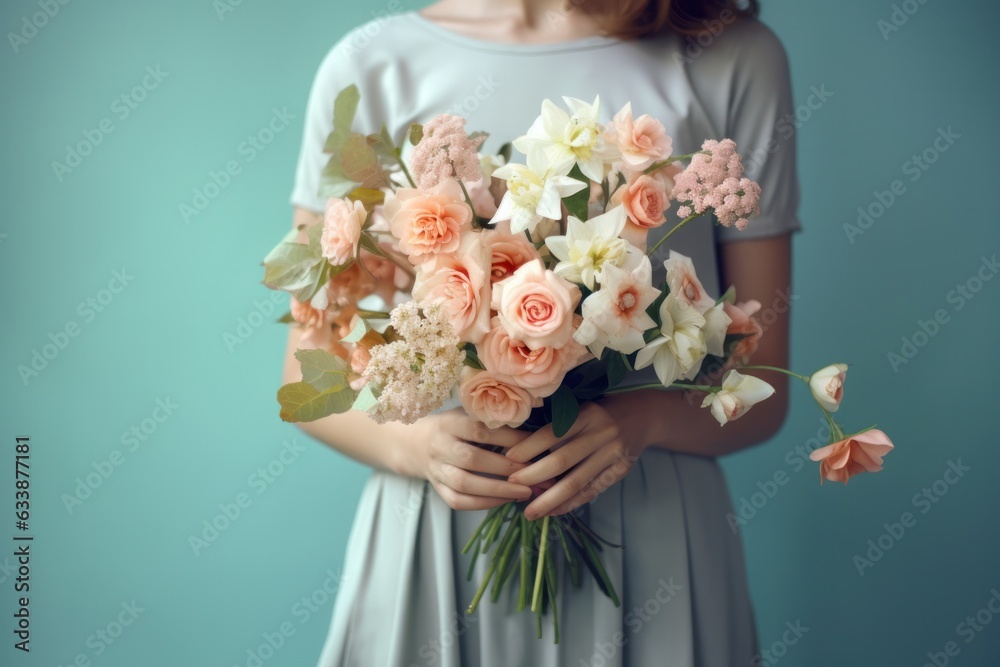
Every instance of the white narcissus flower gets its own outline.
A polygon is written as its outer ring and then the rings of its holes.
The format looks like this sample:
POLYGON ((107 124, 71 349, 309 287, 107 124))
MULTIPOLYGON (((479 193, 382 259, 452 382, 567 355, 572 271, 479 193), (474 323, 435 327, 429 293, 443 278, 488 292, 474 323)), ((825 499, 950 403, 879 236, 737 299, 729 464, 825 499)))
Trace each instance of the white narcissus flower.
POLYGON ((770 397, 775 391, 773 387, 766 382, 755 377, 743 375, 735 370, 729 370, 724 377, 721 390, 716 393, 709 394, 702 403, 702 407, 711 406, 712 414, 722 426, 744 415, 754 405, 770 397))
POLYGON ((660 336, 646 344, 637 354, 635 366, 637 370, 652 364, 659 380, 666 387, 680 379, 692 379, 697 373, 707 351, 704 329, 706 322, 706 318, 693 307, 669 294, 660 305, 660 336))
POLYGON ((848 366, 842 363, 838 363, 827 366, 813 374, 809 381, 811 391, 816 401, 826 410, 832 413, 838 411, 843 395, 843 386, 848 366))
POLYGON ((573 194, 589 186, 585 182, 554 172, 542 154, 527 154, 527 165, 512 163, 501 166, 492 172, 492 177, 507 180, 507 190, 491 222, 498 222, 510 220, 511 233, 519 233, 525 230, 531 232, 542 219, 561 219, 562 198, 573 194))
POLYGON ((595 357, 600 358, 606 346, 628 355, 642 348, 644 342, 643 333, 657 324, 645 311, 661 292, 651 285, 652 275, 651 264, 646 256, 642 255, 635 266, 629 270, 610 265, 606 265, 601 288, 586 298, 581 307, 583 320, 574 335, 575 341, 587 346, 595 357))
POLYGON ((627 218, 623 207, 619 206, 584 222, 573 216, 568 216, 566 236, 550 236, 544 241, 553 255, 560 260, 553 272, 570 281, 585 285, 593 291, 597 282, 604 283, 601 275, 603 268, 610 265, 623 268, 628 264, 636 264, 641 251, 619 237, 627 218))
POLYGON ((513 142, 513 146, 526 155, 542 152, 557 171, 567 175, 574 164, 578 164, 583 174, 590 179, 600 183, 605 175, 605 167, 620 156, 615 144, 605 141, 605 128, 599 123, 600 101, 598 95, 592 104, 570 97, 562 97, 570 110, 570 114, 547 99, 542 102, 541 115, 536 119, 526 134, 513 142))
POLYGON ((706 321, 704 329, 707 353, 719 357, 725 356, 724 343, 727 332, 732 320, 724 311, 724 304, 720 303, 702 313, 706 321))

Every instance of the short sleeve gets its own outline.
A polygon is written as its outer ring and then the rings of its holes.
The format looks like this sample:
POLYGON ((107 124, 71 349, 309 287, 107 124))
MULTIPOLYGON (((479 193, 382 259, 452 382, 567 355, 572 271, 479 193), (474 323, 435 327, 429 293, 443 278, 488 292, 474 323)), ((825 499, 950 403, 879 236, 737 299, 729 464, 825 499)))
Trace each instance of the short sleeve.
POLYGON ((290 202, 294 206, 318 212, 324 212, 326 200, 318 195, 321 174, 330 156, 323 152, 328 135, 332 129, 334 102, 338 93, 351 82, 345 79, 351 71, 344 54, 343 41, 334 45, 322 61, 313 80, 306 107, 302 139, 290 202))
POLYGON ((726 121, 726 136, 734 140, 743 160, 746 176, 758 182, 761 188, 760 215, 750 219, 745 230, 716 226, 716 237, 719 242, 763 238, 800 230, 798 214, 799 194, 796 152, 796 123, 788 60, 784 47, 771 30, 758 21, 748 21, 738 53, 733 77, 732 94, 726 121))

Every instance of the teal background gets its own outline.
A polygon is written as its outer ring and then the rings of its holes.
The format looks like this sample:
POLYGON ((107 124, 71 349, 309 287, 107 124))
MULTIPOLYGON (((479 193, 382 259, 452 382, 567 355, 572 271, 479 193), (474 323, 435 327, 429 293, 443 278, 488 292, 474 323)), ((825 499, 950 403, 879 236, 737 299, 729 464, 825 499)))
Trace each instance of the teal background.
MULTIPOLYGON (((348 530, 366 470, 278 421, 275 399, 286 329, 269 321, 285 310, 260 283, 259 260, 288 227, 290 192, 308 86, 322 56, 344 31, 398 5, 376 1, 345 3, 233 1, 222 14, 210 0, 161 3, 96 0, 66 5, 16 51, 6 36, 0 50, 3 102, 0 268, 5 313, 0 350, 2 405, 0 512, 0 662, 6 665, 70 665, 80 654, 101 667, 245 666, 248 652, 286 622, 295 630, 266 665, 314 665, 333 605, 322 587, 339 573, 348 530), (31 435, 32 650, 29 656, 12 649, 13 438, 31 435), (241 170, 202 213, 184 222, 178 208, 232 159, 241 170), (58 178, 50 165, 107 117, 115 128, 73 171, 58 178), (25 383, 17 369, 71 322, 80 330, 45 368, 25 383), (250 501, 237 518, 197 555, 188 541, 242 494, 250 501), (112 101, 141 82, 149 65, 168 74, 125 119, 112 101), (85 500, 68 509, 63 498, 118 450, 121 464, 85 500), (269 123, 275 108, 295 116, 252 161, 239 145, 269 123), (158 399, 178 406, 133 452, 123 434, 154 415, 158 399), (143 610, 111 645, 92 638, 132 601, 143 610), (84 301, 101 297, 115 270, 134 277, 91 321, 84 301), (302 447, 269 483, 254 474, 275 461, 287 440, 302 447), (261 323, 233 345, 241 319, 261 323)), ((995 372, 1000 279, 990 281, 958 311, 947 295, 1000 249, 992 154, 997 144, 997 5, 985 2, 926 2, 885 40, 877 25, 894 11, 889 2, 808 3, 765 0, 763 18, 779 34, 790 56, 797 105, 805 103, 812 85, 834 93, 798 130, 804 232, 796 237, 792 367, 806 373, 835 360, 851 362, 843 419, 850 428, 879 423, 898 445, 880 475, 820 487, 814 465, 796 470, 795 455, 820 426, 806 392, 795 392, 791 417, 775 440, 724 460, 737 506, 782 470, 788 479, 742 528, 763 648, 781 639, 787 621, 810 629, 772 665, 923 665, 950 640, 961 650, 949 665, 995 665, 1000 654, 1000 617, 969 637, 956 627, 1000 590, 995 372), (843 228, 898 178, 905 192, 852 244, 843 228), (908 510, 916 521, 861 577, 853 560, 908 510), (942 308, 949 319, 897 373, 886 358, 942 308), (903 169, 908 159, 930 146, 941 127, 961 135, 915 183, 903 169), (923 514, 912 499, 958 460, 971 469, 923 514)), ((2 32, 18 31, 39 4, 17 0, 0 7, 2 32)))

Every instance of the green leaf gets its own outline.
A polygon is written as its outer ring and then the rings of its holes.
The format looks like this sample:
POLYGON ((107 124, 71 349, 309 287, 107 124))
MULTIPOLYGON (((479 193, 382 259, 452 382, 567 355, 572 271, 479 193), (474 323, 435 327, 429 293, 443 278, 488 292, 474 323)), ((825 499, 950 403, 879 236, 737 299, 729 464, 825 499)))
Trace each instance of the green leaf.
POLYGON ((369 209, 384 202, 385 193, 379 189, 366 188, 361 187, 353 189, 346 197, 354 201, 359 201, 368 209, 369 209))
POLYGON ((411 123, 408 133, 408 139, 411 145, 415 146, 423 139, 423 125, 416 123, 411 123))
POLYGON ((377 397, 372 390, 370 385, 366 385, 358 394, 352 406, 352 409, 367 412, 377 404, 377 397))
POLYGON ((512 155, 512 145, 509 141, 500 147, 497 154, 503 157, 505 164, 509 163, 512 155))
POLYGON ((367 142, 373 149, 380 158, 394 162, 398 162, 398 148, 389 132, 385 123, 383 123, 379 133, 375 134, 371 134, 367 136, 367 142))
POLYGON ((340 357, 322 349, 300 349, 295 351, 295 357, 300 361, 303 381, 312 385, 319 390, 324 390, 334 387, 347 385, 349 371, 346 362, 340 357))
POLYGON ((561 385, 551 397, 552 415, 552 425, 554 434, 558 437, 565 435, 573 425, 579 413, 579 404, 572 390, 565 385, 561 385))
POLYGON ((264 259, 265 272, 264 283, 268 288, 289 291, 297 290, 313 283, 313 273, 317 268, 318 262, 325 261, 322 257, 318 257, 309 245, 297 243, 281 243, 272 250, 264 259))
POLYGON ((618 385, 625 377, 630 369, 630 365, 625 355, 617 351, 612 351, 608 358, 607 369, 608 389, 612 388, 618 385))
POLYGON ((281 419, 288 422, 306 422, 313 421, 332 414, 337 414, 349 411, 355 400, 355 393, 346 383, 341 386, 335 386, 322 390, 318 389, 307 382, 297 382, 282 386, 279 390, 277 396, 281 406, 280 415, 281 419))
POLYGON ((372 254, 382 257, 387 257, 386 253, 381 248, 370 234, 366 232, 362 232, 359 243, 360 247, 372 254))
POLYGON ((578 192, 563 198, 562 200, 566 207, 569 214, 581 220, 587 220, 588 216, 590 192, 590 180, 583 174, 578 165, 574 164, 573 168, 569 174, 570 177, 582 182, 587 186, 578 192))
POLYGON ((735 304, 736 298, 736 291, 734 285, 730 285, 730 286, 723 295, 720 296, 716 301, 716 305, 725 302, 732 304, 735 304))
POLYGON ((346 176, 342 166, 340 154, 334 154, 328 162, 321 175, 318 195, 322 198, 337 197, 343 197, 360 186, 361 184, 354 181, 346 176))
POLYGON ((359 183, 368 188, 375 188, 386 184, 377 154, 365 137, 359 134, 351 134, 344 144, 341 153, 341 163, 345 176, 355 182, 359 183))
POLYGON ((278 323, 282 323, 289 324, 296 322, 295 321, 290 311, 288 311, 277 320, 278 323))
POLYGON ((351 129, 360 97, 357 86, 352 84, 341 91, 335 99, 334 108, 333 127, 323 150, 328 153, 335 153, 341 148, 351 133, 351 129))
POLYGON ((342 342, 353 343, 359 342, 371 328, 367 321, 362 317, 358 317, 355 325, 347 335, 341 339, 342 342))
POLYGON ((465 355, 465 365, 469 366, 476 369, 482 370, 486 369, 478 355, 476 348, 472 344, 468 344, 464 347, 465 355))

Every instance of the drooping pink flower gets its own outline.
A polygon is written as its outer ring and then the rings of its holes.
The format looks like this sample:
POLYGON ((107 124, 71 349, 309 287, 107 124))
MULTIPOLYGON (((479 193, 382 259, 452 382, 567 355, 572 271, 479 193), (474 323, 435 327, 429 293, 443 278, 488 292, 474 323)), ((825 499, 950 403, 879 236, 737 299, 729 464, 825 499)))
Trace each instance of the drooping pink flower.
POLYGON ((411 171, 420 189, 430 189, 447 178, 456 178, 468 183, 482 179, 477 150, 486 137, 484 135, 471 140, 465 131, 465 119, 459 116, 448 114, 440 114, 423 126, 423 136, 413 149, 410 158, 411 171))
POLYGON ((673 198, 682 203, 678 213, 682 218, 712 210, 723 226, 735 226, 741 230, 745 228, 749 217, 759 214, 760 187, 756 182, 744 177, 740 155, 735 150, 735 143, 728 138, 718 142, 710 139, 702 144, 701 152, 695 154, 687 168, 676 176, 673 198))
POLYGON ((726 333, 745 336, 740 339, 732 350, 731 363, 746 363, 748 359, 757 349, 759 340, 763 333, 763 329, 755 316, 761 308, 760 301, 752 300, 733 305, 728 302, 723 303, 724 311, 731 321, 726 333))
POLYGON ((821 478, 846 484, 850 478, 863 472, 874 472, 881 471, 883 458, 893 447, 893 443, 883 431, 876 429, 870 429, 813 451, 810 455, 811 460, 821 462, 820 467, 821 478))

